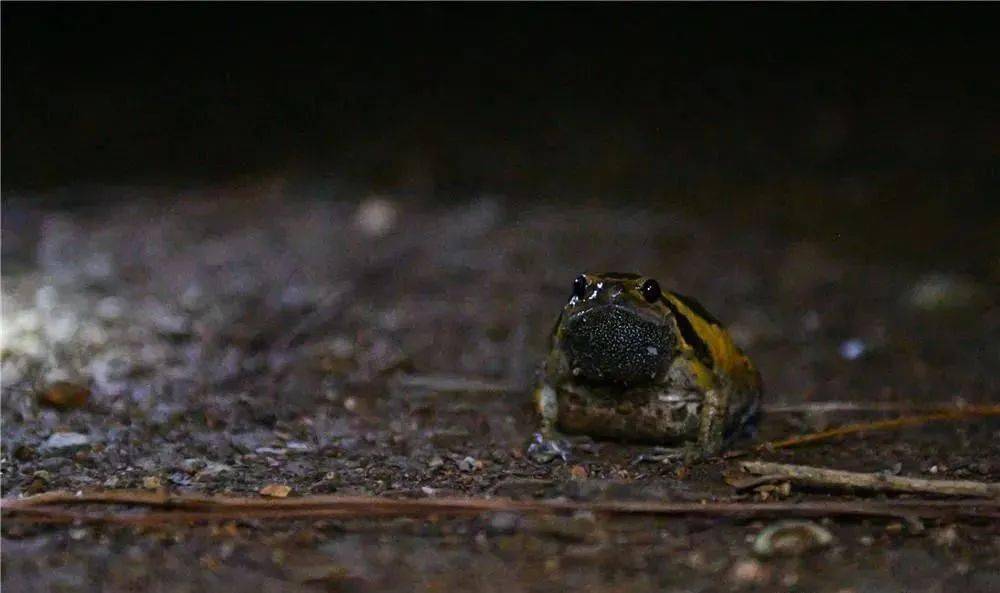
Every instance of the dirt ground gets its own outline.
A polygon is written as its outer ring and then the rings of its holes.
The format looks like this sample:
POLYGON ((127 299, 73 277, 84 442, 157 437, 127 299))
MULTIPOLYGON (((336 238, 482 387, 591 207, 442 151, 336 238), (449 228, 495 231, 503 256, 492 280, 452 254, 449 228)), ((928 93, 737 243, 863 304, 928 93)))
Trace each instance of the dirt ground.
MULTIPOLYGON (((715 461, 688 468, 654 459, 651 447, 604 442, 578 442, 567 459, 542 463, 525 454, 537 426, 528 394, 549 330, 576 274, 583 270, 638 271, 697 298, 726 323, 763 373, 767 408, 757 439, 774 439, 854 421, 895 417, 901 408, 997 403, 1000 392, 1000 309, 996 293, 1000 269, 993 243, 951 242, 927 258, 880 249, 878 239, 899 233, 892 220, 857 221, 845 215, 792 233, 781 209, 700 212, 671 203, 527 200, 475 194, 433 202, 406 195, 372 195, 326 181, 277 179, 190 190, 88 189, 111 197, 68 209, 7 195, 3 215, 2 492, 8 498, 48 491, 138 488, 254 496, 268 484, 288 485, 293 496, 325 493, 411 497, 453 496, 658 501, 869 500, 859 493, 772 489, 737 491, 724 480, 734 463, 715 461), (60 409, 41 405, 39 397, 60 380, 90 389, 84 405, 60 409), (854 404, 868 411, 808 411, 819 402, 854 404)), ((642 591, 789 590, 838 592, 1000 590, 1000 524, 929 520, 922 531, 894 520, 830 518, 817 521, 835 540, 819 550, 772 559, 755 556, 752 542, 773 520, 609 517, 587 513, 548 516, 490 513, 475 518, 232 522, 158 527, 40 526, 13 516, 3 520, 3 584, 10 591, 378 590, 383 591, 642 591)), ((760 455, 761 459, 917 477, 1000 481, 1000 420, 984 419, 873 433, 760 455)))

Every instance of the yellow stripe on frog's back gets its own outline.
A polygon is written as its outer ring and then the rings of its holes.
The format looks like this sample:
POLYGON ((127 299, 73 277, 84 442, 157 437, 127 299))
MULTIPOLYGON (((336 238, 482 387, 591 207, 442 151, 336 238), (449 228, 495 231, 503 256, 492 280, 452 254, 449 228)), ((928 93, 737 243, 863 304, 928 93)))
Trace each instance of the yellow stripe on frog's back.
MULTIPOLYGON (((701 305, 689 297, 665 291, 663 297, 676 312, 685 317, 698 337, 707 347, 714 364, 714 369, 717 374, 725 374, 735 381, 751 387, 759 387, 759 375, 749 360, 735 344, 727 331, 722 327, 720 322, 709 314, 701 305)), ((688 346, 695 347, 694 343, 688 346)))

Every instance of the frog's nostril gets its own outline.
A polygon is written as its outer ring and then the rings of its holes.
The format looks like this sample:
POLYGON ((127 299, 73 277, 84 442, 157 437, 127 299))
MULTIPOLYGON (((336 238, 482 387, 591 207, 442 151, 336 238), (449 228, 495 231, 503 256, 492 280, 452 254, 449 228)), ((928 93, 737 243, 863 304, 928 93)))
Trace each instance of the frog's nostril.
POLYGON ((601 305, 616 304, 621 304, 625 293, 625 290, 623 286, 619 284, 613 284, 609 285, 603 285, 601 289, 597 292, 596 302, 601 305))

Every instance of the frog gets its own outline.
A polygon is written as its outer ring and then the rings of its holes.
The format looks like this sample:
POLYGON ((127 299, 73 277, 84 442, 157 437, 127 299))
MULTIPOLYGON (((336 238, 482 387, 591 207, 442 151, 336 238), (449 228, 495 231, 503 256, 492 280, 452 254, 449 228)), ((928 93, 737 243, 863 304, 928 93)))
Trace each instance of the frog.
POLYGON ((715 457, 737 437, 752 430, 759 414, 763 385, 760 373, 718 319, 693 298, 662 288, 656 279, 633 273, 582 273, 573 280, 570 297, 559 314, 551 334, 549 351, 541 366, 534 399, 542 423, 538 442, 567 442, 559 438, 569 435, 672 447, 687 462, 715 457))

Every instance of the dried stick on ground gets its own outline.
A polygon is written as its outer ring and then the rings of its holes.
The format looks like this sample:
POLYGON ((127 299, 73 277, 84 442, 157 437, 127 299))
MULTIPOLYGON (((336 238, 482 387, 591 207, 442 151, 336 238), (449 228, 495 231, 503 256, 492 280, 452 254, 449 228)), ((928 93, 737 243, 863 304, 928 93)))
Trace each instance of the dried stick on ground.
POLYGON ((966 408, 949 405, 918 405, 908 402, 878 402, 856 401, 838 401, 810 401, 798 403, 784 403, 772 402, 763 405, 762 410, 766 415, 777 414, 841 413, 867 413, 890 412, 914 414, 918 413, 925 414, 956 411, 966 408))
POLYGON ((477 377, 454 376, 448 375, 399 375, 394 380, 399 387, 408 388, 426 389, 435 392, 460 392, 509 393, 516 391, 516 387, 510 384, 477 377))
POLYGON ((730 517, 740 519, 795 516, 800 517, 890 517, 905 519, 1000 519, 1000 500, 948 501, 776 502, 770 503, 718 502, 694 503, 646 502, 579 502, 559 500, 537 500, 519 501, 507 499, 454 498, 398 499, 372 497, 316 496, 282 499, 243 498, 190 495, 163 495, 134 491, 111 491, 77 494, 70 492, 53 492, 21 499, 3 499, 0 503, 7 518, 43 523, 85 522, 141 525, 229 520, 366 519, 393 517, 469 516, 490 512, 551 513, 583 511, 607 515, 641 514, 645 515, 730 517), (127 506, 106 511, 94 510, 94 505, 127 506), (136 506, 158 510, 138 511, 136 506))
MULTIPOLYGON (((861 423, 854 423, 819 432, 795 436, 785 439, 765 442, 755 447, 755 451, 761 452, 809 444, 848 435, 875 431, 896 430, 908 427, 917 426, 937 421, 956 420, 962 420, 980 417, 1000 416, 1000 405, 971 406, 930 414, 915 416, 908 416, 889 420, 861 423)), ((727 459, 746 455, 749 451, 733 451, 722 455, 727 459)))
POLYGON ((756 461, 745 461, 740 464, 743 470, 756 475, 767 476, 786 481, 811 487, 859 489, 883 492, 898 492, 973 497, 1000 498, 1000 483, 992 483, 962 480, 935 480, 889 475, 878 473, 861 473, 808 466, 756 461))

